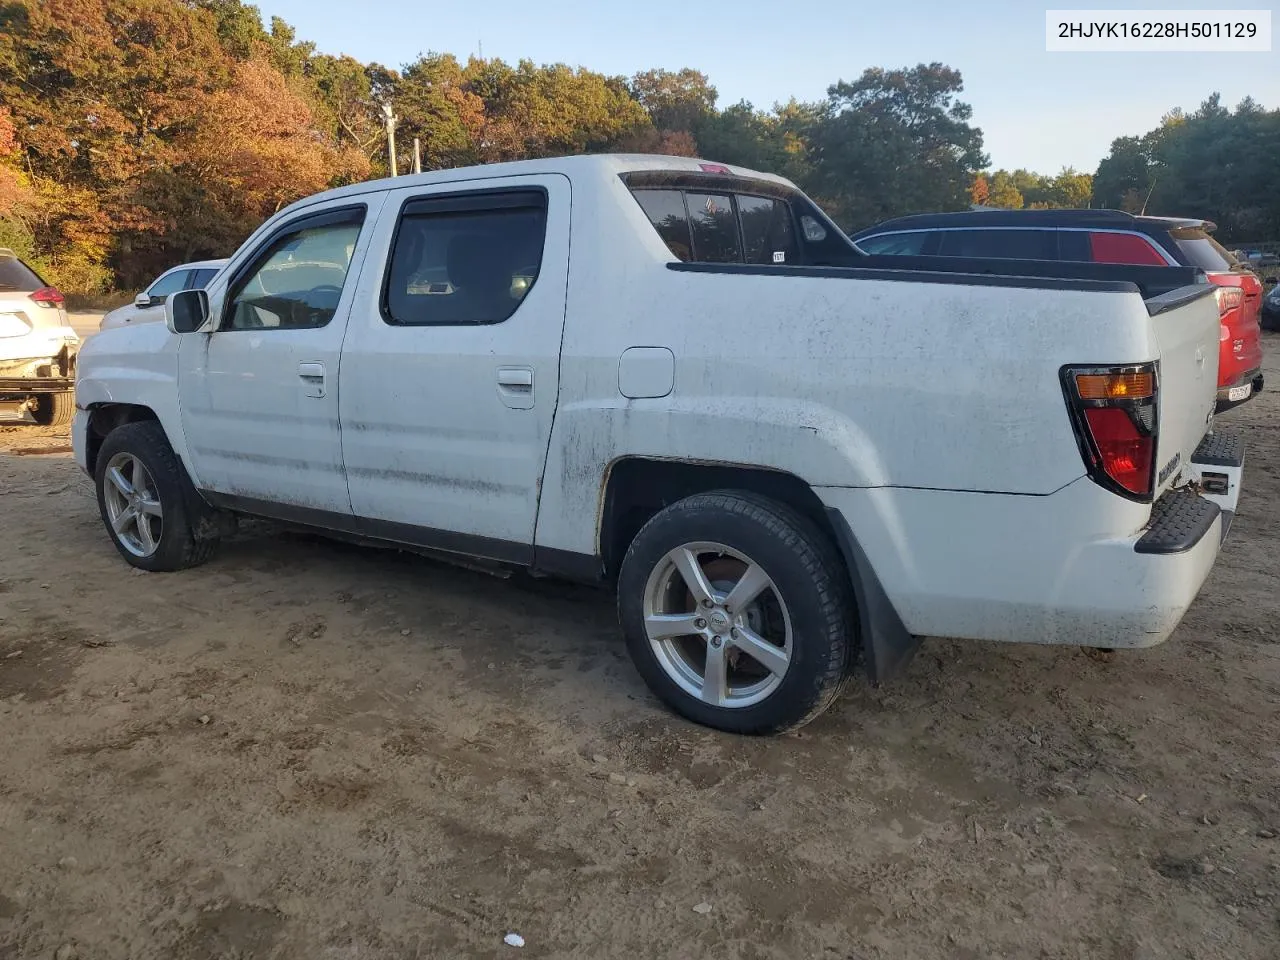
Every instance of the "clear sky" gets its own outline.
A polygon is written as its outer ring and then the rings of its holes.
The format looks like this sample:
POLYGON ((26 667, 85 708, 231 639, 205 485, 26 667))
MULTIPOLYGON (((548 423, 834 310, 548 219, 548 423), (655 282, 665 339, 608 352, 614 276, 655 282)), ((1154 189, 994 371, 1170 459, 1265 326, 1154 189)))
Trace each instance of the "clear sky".
MULTIPOLYGON (((1049 174, 1069 165, 1091 173, 1115 137, 1147 132, 1175 105, 1189 112, 1216 89, 1230 107, 1249 94, 1267 108, 1280 107, 1280 46, 1267 53, 1046 53, 1044 22, 1046 8, 1268 9, 1268 2, 1241 0, 1233 3, 1126 0, 1118 3, 1022 2, 1011 0, 792 0, 783 3, 758 0, 599 0, 480 0, 468 3, 417 0, 256 0, 266 20, 279 14, 324 53, 343 53, 396 68, 424 52, 450 52, 463 59, 476 52, 510 61, 561 62, 609 74, 630 75, 643 69, 692 67, 707 73, 719 92, 721 108, 746 98, 760 108, 791 98, 818 100, 832 82, 856 78, 867 66, 899 67, 938 60, 960 71, 993 167, 1022 167, 1049 174)), ((1280 15, 1273 6, 1273 31, 1280 31, 1280 15)))

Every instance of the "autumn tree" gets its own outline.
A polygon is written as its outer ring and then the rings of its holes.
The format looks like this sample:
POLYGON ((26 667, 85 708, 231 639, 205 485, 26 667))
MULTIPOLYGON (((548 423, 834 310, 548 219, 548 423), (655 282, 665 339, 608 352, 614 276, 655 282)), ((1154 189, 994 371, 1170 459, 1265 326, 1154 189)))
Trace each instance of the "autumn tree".
POLYGON ((406 66, 400 74, 385 76, 375 95, 378 101, 392 102, 400 119, 398 138, 406 149, 415 137, 421 140, 423 165, 429 169, 459 166, 479 162, 484 141, 486 124, 485 101, 473 89, 466 71, 453 55, 428 54, 406 66))
POLYGON ((205 121, 180 140, 182 158, 148 173, 139 188, 139 197, 164 220, 164 229, 126 234, 133 261, 120 265, 120 273, 138 283, 158 267, 148 252, 164 252, 172 259, 191 259, 198 256, 226 255, 263 220, 293 200, 340 182, 362 179, 368 172, 368 159, 353 147, 337 148, 316 139, 310 105, 290 90, 286 78, 263 59, 234 64, 231 83, 207 99, 205 121), (132 264, 149 264, 135 276, 132 264))
POLYGON ((972 204, 978 206, 985 206, 988 202, 990 198, 990 189, 988 181, 984 174, 978 173, 974 178, 969 189, 970 199, 972 204))
POLYGON ((0 106, 0 247, 12 248, 25 258, 32 259, 37 255, 34 236, 30 224, 37 212, 37 197, 21 164, 21 150, 8 108, 0 106))
POLYGON ((465 70, 470 90, 483 101, 485 122, 480 154, 482 160, 504 160, 602 151, 652 124, 643 107, 632 98, 624 80, 561 64, 538 66, 524 59, 513 69, 500 61, 471 60, 465 70))
POLYGON ((324 127, 328 136, 340 147, 351 148, 366 158, 372 168, 375 161, 385 156, 385 126, 375 89, 376 79, 390 73, 376 64, 367 66, 348 56, 317 55, 310 58, 304 70, 313 92, 312 101, 314 121, 324 127))
POLYGON ((718 96, 716 89, 703 72, 686 68, 675 72, 657 69, 637 73, 630 81, 629 88, 632 95, 647 113, 654 127, 666 131, 684 131, 695 135, 704 121, 714 112, 718 96))
POLYGON ((1092 175, 1077 172, 1073 167, 1065 167, 1052 181, 1051 188, 1052 202, 1055 207, 1070 208, 1086 208, 1090 206, 1092 195, 1092 175))
POLYGON ((1015 184, 1012 176, 1006 170, 997 170, 991 176, 989 186, 988 205, 1000 209, 1023 209, 1025 202, 1024 197, 1015 184))

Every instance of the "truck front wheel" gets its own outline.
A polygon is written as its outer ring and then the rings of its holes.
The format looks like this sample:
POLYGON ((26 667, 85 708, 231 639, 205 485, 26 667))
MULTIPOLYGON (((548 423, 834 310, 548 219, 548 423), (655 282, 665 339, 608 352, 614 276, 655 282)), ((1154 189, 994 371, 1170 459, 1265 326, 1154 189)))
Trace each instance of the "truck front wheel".
POLYGON ((631 545, 621 567, 618 586, 619 613, 630 655, 649 687, 673 709, 693 721, 730 732, 756 734, 774 733, 799 726, 819 715, 836 699, 856 648, 855 605, 849 580, 835 547, 807 518, 783 504, 750 494, 725 491, 692 496, 666 507, 643 527, 631 545))
POLYGON ((204 513, 209 512, 195 492, 181 462, 172 449, 161 425, 153 420, 126 424, 110 432, 103 442, 96 459, 95 482, 101 517, 114 544, 127 563, 151 572, 174 571, 204 563, 217 546, 217 527, 204 513))

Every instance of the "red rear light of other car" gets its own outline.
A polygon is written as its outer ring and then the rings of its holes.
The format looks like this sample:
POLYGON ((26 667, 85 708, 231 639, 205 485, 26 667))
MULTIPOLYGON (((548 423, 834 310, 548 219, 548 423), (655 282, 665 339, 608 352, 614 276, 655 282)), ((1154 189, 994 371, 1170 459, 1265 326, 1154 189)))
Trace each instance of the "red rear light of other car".
POLYGON ((1244 301, 1243 291, 1237 287, 1220 286, 1215 291, 1220 311, 1220 317, 1224 317, 1230 312, 1241 307, 1244 301))
POLYGON ((1156 483, 1155 471, 1158 416, 1158 368, 1153 364, 1116 367, 1065 367, 1062 372, 1062 383, 1079 448, 1090 477, 1104 487, 1129 499, 1147 502, 1151 501, 1156 483))
POLYGON ((30 294, 29 298, 39 306, 47 308, 59 308, 64 306, 65 302, 65 298, 56 288, 48 287, 44 287, 30 294))
POLYGON ((1141 236, 1129 234, 1098 232, 1090 232, 1089 237, 1092 262, 1104 263, 1167 266, 1168 262, 1150 242, 1141 236))
POLYGON ((712 163, 700 163, 699 166, 703 172, 727 175, 731 173, 728 167, 722 164, 712 163))

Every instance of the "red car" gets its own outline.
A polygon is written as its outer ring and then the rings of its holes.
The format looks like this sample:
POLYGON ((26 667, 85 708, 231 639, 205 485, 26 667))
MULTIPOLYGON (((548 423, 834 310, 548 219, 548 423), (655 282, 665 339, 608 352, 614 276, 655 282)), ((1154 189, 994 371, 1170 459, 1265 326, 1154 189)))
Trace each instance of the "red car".
POLYGON ((1117 210, 989 210, 909 216, 887 221, 852 235, 857 246, 871 254, 1083 261, 1164 266, 1182 266, 1202 268, 1216 286, 1221 318, 1218 411, 1240 404, 1263 388, 1260 319, 1263 287, 1259 278, 1210 236, 1216 224, 1200 219, 1137 216, 1117 210))

